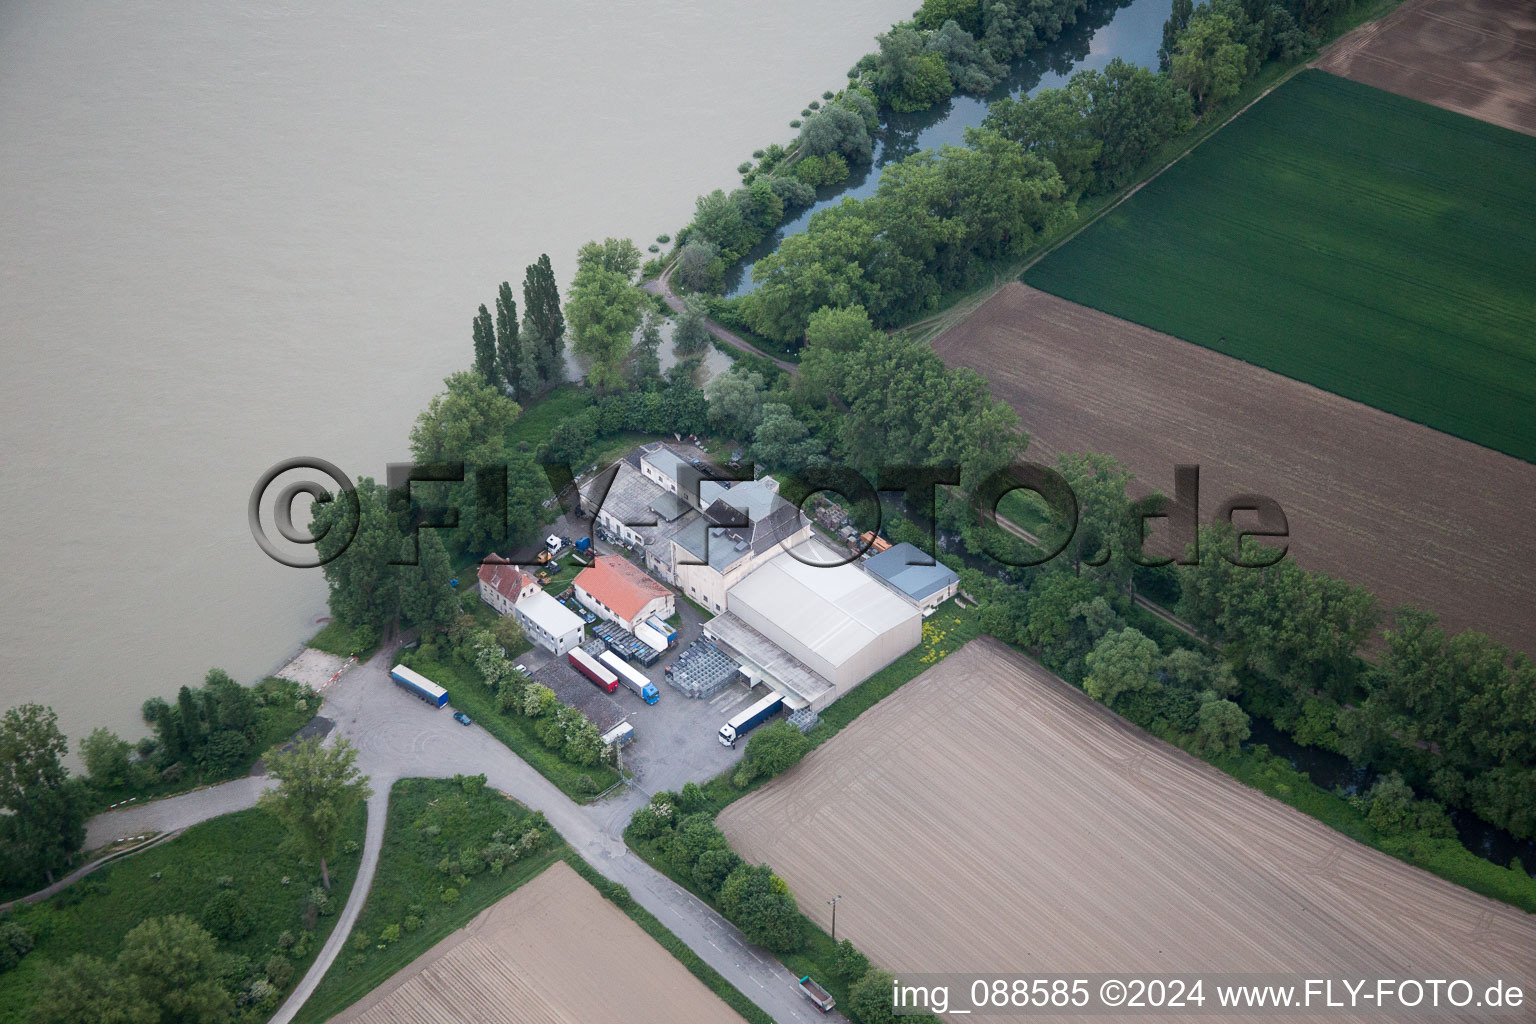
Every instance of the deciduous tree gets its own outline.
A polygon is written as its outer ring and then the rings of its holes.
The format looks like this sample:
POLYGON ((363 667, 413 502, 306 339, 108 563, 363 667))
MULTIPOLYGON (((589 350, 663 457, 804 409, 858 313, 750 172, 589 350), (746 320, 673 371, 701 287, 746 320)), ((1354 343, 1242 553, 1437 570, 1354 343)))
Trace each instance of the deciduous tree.
POLYGON ((353 808, 371 795, 368 779, 356 768, 357 751, 344 737, 327 746, 317 737, 300 741, 291 751, 275 750, 267 755, 267 773, 278 781, 277 787, 262 793, 260 804, 281 820, 308 855, 318 859, 324 888, 331 888, 327 860, 345 828, 353 808))

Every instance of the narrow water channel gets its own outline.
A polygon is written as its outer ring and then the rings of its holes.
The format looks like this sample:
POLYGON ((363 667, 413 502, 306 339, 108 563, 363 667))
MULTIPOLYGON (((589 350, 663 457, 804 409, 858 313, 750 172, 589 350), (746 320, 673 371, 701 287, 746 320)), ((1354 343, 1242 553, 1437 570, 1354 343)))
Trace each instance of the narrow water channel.
POLYGON ((847 181, 818 189, 817 202, 780 226, 726 273, 725 287, 727 296, 743 295, 755 288, 750 275, 756 261, 776 250, 785 237, 805 230, 814 213, 850 198, 874 194, 884 167, 922 150, 963 143, 965 128, 981 125, 991 101, 1063 85, 1079 69, 1101 69, 1115 58, 1155 68, 1164 24, 1171 11, 1171 0, 1092 0, 1076 21, 1056 42, 1010 63, 1008 75, 984 96, 960 95, 928 110, 909 114, 886 112, 875 140, 872 166, 858 168, 847 181))

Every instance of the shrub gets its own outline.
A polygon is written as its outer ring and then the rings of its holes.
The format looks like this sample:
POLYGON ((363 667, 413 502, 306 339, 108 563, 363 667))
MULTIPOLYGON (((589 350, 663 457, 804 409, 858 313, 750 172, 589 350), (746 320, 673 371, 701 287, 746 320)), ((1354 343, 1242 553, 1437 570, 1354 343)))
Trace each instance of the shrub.
POLYGON ((832 90, 827 90, 823 92, 822 97, 823 100, 831 100, 834 98, 834 94, 832 90))
POLYGON ((17 966, 25 955, 33 948, 34 940, 32 936, 25 928, 13 921, 0 922, 0 972, 7 971, 17 966))
POLYGON ((245 902, 235 890, 222 890, 214 895, 208 902, 201 915, 201 922, 206 929, 217 938, 224 940, 238 940, 249 935, 254 926, 250 912, 245 902))
POLYGON ((286 956, 274 955, 266 961, 264 970, 267 980, 279 990, 286 988, 293 977, 294 971, 294 965, 286 956))
POLYGON ((740 857, 728 848, 714 847, 706 850, 699 855, 691 870, 691 876, 696 885, 712 897, 716 895, 727 878, 743 863, 740 857))
POLYGON ((386 926, 381 932, 380 937, 381 942, 387 944, 394 943, 401 938, 402 927, 399 923, 386 926))
POLYGON ((288 930, 284 930, 278 937, 277 942, 278 949, 285 951, 293 949, 297 941, 296 937, 292 931, 288 930))
POLYGON ((808 105, 808 109, 813 111, 820 109, 821 105, 820 100, 811 100, 808 105))
POLYGON ((802 125, 802 121, 799 119, 794 119, 789 122, 789 126, 793 129, 799 129, 802 125))
POLYGON ((722 913, 737 926, 750 941, 775 952, 785 952, 796 948, 803 939, 801 920, 795 901, 786 884, 765 865, 753 866, 742 865, 732 872, 721 887, 718 900, 722 913))
POLYGON ((744 162, 738 165, 737 170, 738 174, 744 175, 751 170, 752 166, 751 162, 744 162))
MULTIPOLYGON (((657 243, 664 245, 668 244, 671 240, 671 236, 665 233, 657 236, 656 239, 657 243)), ((759 156, 760 154, 754 154, 759 156)))
POLYGON ((577 780, 575 787, 578 792, 586 794, 595 794, 598 790, 598 786, 595 780, 588 773, 583 773, 577 780))
POLYGON ((349 941, 355 950, 362 952, 366 952, 371 945, 371 941, 366 931, 360 928, 354 931, 349 941))
POLYGON ((647 805, 636 810, 631 819, 630 828, 638 839, 653 839, 665 832, 667 827, 666 823, 660 818, 651 806, 647 805))
POLYGON ((813 186, 834 184, 845 180, 849 174, 849 169, 846 161, 840 153, 829 153, 822 156, 807 156, 794 165, 793 172, 801 181, 813 186))
POLYGON ((838 943, 836 950, 835 971, 843 978, 851 983, 860 980, 869 970, 869 959, 854 947, 850 940, 845 939, 838 943))
POLYGON ((405 933, 413 933, 421 928, 423 924, 421 918, 413 914, 406 916, 402 923, 402 928, 405 933))
POLYGON ((251 982, 238 1001, 249 1006, 261 1007, 275 1002, 278 992, 278 988, 265 978, 258 978, 251 982))
POLYGON ((461 897, 458 888, 448 887, 443 890, 440 898, 443 903, 449 905, 453 905, 457 903, 461 897))
POLYGON ((786 719, 759 728, 749 740, 742 764, 737 771, 738 786, 745 786, 758 777, 772 777, 783 772, 803 758, 810 748, 810 740, 786 719))

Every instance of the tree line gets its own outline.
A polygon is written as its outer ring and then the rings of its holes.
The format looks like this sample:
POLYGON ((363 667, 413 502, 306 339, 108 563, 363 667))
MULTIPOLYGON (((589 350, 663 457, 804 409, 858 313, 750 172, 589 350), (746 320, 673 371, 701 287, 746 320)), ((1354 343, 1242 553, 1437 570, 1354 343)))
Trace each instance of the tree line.
MULTIPOLYGON (((794 346, 802 341, 810 313, 823 306, 862 305, 878 327, 893 327, 933 309, 944 295, 976 284, 989 263, 1027 252, 1042 232, 1073 219, 1080 199, 1114 191, 1132 182, 1162 145, 1190 131, 1199 116, 1226 102, 1270 60, 1295 61, 1345 6, 1348 0, 1211 0, 1196 7, 1179 0, 1164 30, 1163 67, 1155 72, 1117 59, 1102 70, 1080 70, 1062 87, 993 103, 982 126, 967 132, 965 146, 917 153, 885 167, 875 195, 817 212, 806 231, 791 237, 753 267, 758 290, 734 302, 751 331, 794 346)), ((1079 0, 1027 4, 938 1, 879 37, 880 48, 855 66, 849 87, 809 114, 793 147, 770 147, 744 176, 744 187, 699 198, 694 220, 679 233, 673 280, 697 292, 719 290, 727 267, 770 233, 788 208, 815 198, 784 183, 794 177, 801 186, 839 181, 849 167, 868 162, 879 106, 918 110, 961 88, 984 93, 1001 76, 1001 62, 1057 37, 1085 5, 1079 0)))
POLYGON ((563 380, 565 324, 560 304, 559 291, 547 253, 526 268, 522 288, 524 311, 520 322, 510 282, 500 284, 495 302, 495 317, 482 303, 472 321, 475 371, 486 384, 514 397, 519 402, 527 402, 547 387, 563 380))
MULTIPOLYGON (((1105 456, 1067 454, 1057 465, 1079 498, 1079 529, 1062 556, 1038 568, 1005 570, 1006 583, 963 567, 966 589, 987 599, 981 613, 985 631, 1035 652, 1048 667, 1152 731, 1190 736, 1199 753, 1230 753, 1247 735, 1248 713, 1261 715, 1305 745, 1331 750, 1380 773, 1389 784, 1381 795, 1395 805, 1404 790, 1439 802, 1418 801, 1432 819, 1439 804, 1464 808, 1521 838, 1536 836, 1536 674, 1532 659, 1472 629, 1451 635, 1426 611, 1405 606, 1385 617, 1374 595, 1354 584, 1300 566, 1225 526, 1200 528, 1198 563, 1148 568, 1128 556, 1140 547, 1140 504, 1126 494, 1131 475, 1105 456), (1129 622, 1137 583, 1156 590, 1211 648, 1159 623, 1155 640, 1129 622), (1272 562, 1259 569, 1234 566, 1224 552, 1251 563, 1272 562)), ((939 503, 939 525, 955 532, 974 555, 998 551, 998 543, 960 502, 939 503)), ((907 539, 927 544, 920 531, 907 539)))

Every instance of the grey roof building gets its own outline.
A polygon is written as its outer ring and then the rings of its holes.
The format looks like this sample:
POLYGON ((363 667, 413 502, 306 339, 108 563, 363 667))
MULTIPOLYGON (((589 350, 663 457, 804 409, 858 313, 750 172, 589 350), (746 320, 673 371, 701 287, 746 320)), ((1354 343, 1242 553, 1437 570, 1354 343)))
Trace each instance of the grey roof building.
POLYGON ((749 678, 763 678, 788 697, 791 706, 821 709, 921 642, 921 614, 911 605, 814 537, 764 562, 728 591, 728 610, 704 625, 704 631, 736 652, 749 678))
POLYGON ((958 574, 912 544, 903 542, 868 558, 862 564, 866 572, 925 611, 954 596, 959 586, 958 574))

